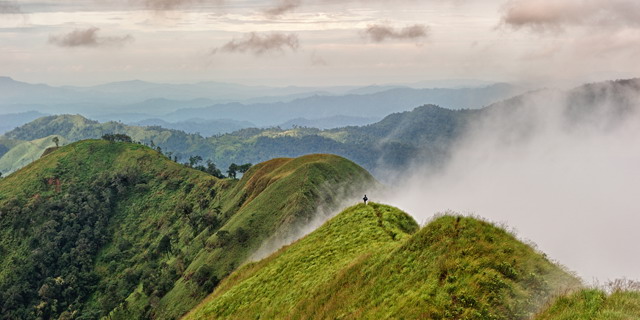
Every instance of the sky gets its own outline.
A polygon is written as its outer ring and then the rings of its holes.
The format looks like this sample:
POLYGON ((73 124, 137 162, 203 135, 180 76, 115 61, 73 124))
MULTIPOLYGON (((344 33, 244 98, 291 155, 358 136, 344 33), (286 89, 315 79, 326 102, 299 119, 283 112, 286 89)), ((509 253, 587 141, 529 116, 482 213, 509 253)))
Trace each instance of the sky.
POLYGON ((87 85, 135 79, 158 82, 179 83, 205 81, 220 81, 246 84, 323 86, 404 83, 442 79, 470 79, 553 85, 569 85, 611 79, 636 77, 640 72, 640 64, 636 61, 640 51, 640 2, 634 0, 285 0, 0 0, 0 75, 23 81, 59 85, 87 85))

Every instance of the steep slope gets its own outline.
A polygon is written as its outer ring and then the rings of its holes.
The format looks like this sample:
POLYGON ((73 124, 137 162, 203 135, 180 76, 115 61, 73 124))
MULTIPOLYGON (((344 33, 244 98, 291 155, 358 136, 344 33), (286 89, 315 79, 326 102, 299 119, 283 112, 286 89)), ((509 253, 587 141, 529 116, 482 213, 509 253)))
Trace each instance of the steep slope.
POLYGON ((4 154, 0 159, 0 171, 3 175, 7 175, 40 158, 47 148, 55 146, 53 140, 54 136, 58 138, 59 144, 66 144, 67 140, 63 137, 58 135, 53 135, 46 137, 29 141, 19 142, 4 154))
POLYGON ((228 278, 200 305, 187 315, 186 319, 227 318, 234 319, 267 318, 308 319, 353 319, 416 318, 439 319, 528 319, 556 291, 577 285, 577 280, 541 255, 503 230, 479 220, 457 216, 441 216, 417 232, 417 224, 407 215, 394 208, 377 204, 355 206, 348 209, 308 236, 262 261, 242 267, 228 278))
POLYGON ((331 207, 355 190, 374 181, 368 173, 348 160, 331 155, 313 155, 295 159, 277 159, 254 166, 239 180, 221 180, 171 161, 159 153, 142 145, 89 140, 62 147, 0 181, 0 314, 2 319, 63 318, 94 319, 108 315, 112 318, 176 318, 196 304, 216 286, 217 282, 243 263, 263 241, 312 218, 319 203, 331 207))

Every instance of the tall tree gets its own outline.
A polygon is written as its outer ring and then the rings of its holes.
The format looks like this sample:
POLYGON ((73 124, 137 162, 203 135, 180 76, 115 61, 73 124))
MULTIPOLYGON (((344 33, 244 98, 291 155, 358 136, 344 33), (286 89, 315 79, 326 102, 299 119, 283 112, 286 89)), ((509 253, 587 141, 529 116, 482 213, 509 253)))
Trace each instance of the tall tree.
POLYGON ((229 167, 227 171, 228 175, 229 178, 236 179, 238 169, 238 165, 234 163, 232 163, 229 167))

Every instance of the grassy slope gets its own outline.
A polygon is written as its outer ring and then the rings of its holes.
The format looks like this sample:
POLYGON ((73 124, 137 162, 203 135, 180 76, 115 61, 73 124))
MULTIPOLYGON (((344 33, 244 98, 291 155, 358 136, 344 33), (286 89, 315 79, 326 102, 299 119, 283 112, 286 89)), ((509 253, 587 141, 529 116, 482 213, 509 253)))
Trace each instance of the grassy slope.
MULTIPOLYGON (((155 145, 161 146, 165 150, 171 151, 184 161, 189 155, 210 153, 212 149, 204 144, 205 139, 198 135, 185 133, 180 131, 154 127, 129 126, 118 122, 111 122, 101 123, 87 119, 79 115, 58 115, 39 118, 4 134, 0 138, 7 141, 14 140, 32 141, 53 135, 59 135, 72 142, 87 139, 97 139, 106 133, 122 133, 131 136, 134 140, 149 143, 153 141, 155 145)), ((40 155, 48 146, 43 146, 32 153, 40 155)), ((25 163, 11 165, 14 170, 21 168, 25 163)), ((8 164, 11 159, 5 159, 8 164)))
MULTIPOLYGON (((26 165, 40 158, 44 150, 55 145, 52 140, 55 135, 30 141, 25 141, 15 145, 5 154, 0 159, 0 170, 5 176, 26 165)), ((60 144, 65 144, 66 140, 61 136, 57 136, 60 144)))
POLYGON ((307 237, 261 262, 244 267, 229 277, 207 300, 187 315, 186 319, 219 318, 247 319, 256 317, 301 319, 312 318, 371 319, 390 318, 471 319, 526 319, 557 290, 579 284, 575 279, 503 230, 476 219, 451 216, 440 217, 421 230, 411 235, 399 230, 412 231, 416 223, 395 208, 374 204, 369 206, 358 205, 347 210, 307 237), (377 215, 389 215, 403 219, 388 219, 387 229, 391 229, 396 236, 394 241, 385 229, 379 227, 377 215))
POLYGON ((301 297, 315 292, 323 284, 338 276, 346 268, 355 261, 375 252, 396 244, 418 228, 417 224, 407 215, 395 208, 385 208, 377 213, 372 206, 358 205, 347 210, 327 223, 321 228, 294 244, 279 251, 270 257, 259 262, 247 265, 224 281, 216 292, 186 318, 198 318, 206 315, 248 319, 258 317, 273 318, 287 313, 294 308, 301 297))
POLYGON ((536 316, 534 320, 625 320, 640 319, 640 292, 626 291, 616 291, 609 295, 599 290, 593 289, 586 289, 564 296, 560 297, 547 309, 536 316))
MULTIPOLYGON (((237 234, 240 227, 248 232, 250 236, 246 242, 240 243, 235 242, 223 247, 204 246, 197 254, 192 265, 188 267, 186 274, 192 273, 204 265, 212 266, 214 275, 221 279, 235 269, 251 255, 270 236, 299 226, 312 219, 317 207, 322 204, 331 206, 344 197, 350 195, 361 195, 360 187, 369 185, 374 182, 373 178, 365 171, 352 162, 340 157, 329 155, 309 155, 294 159, 282 158, 273 160, 254 166, 240 182, 223 195, 222 212, 235 212, 221 229, 232 234, 237 234)), ((161 303, 158 313, 170 315, 181 315, 195 306, 195 300, 188 298, 191 291, 187 289, 190 283, 181 279, 161 303)), ((210 244, 220 242, 215 233, 203 241, 210 244)), ((199 297, 204 298, 206 293, 199 297)))
MULTIPOLYGON (((120 302, 112 314, 114 318, 136 318, 145 313, 161 318, 175 318, 188 310, 208 293, 190 280, 195 272, 205 264, 212 267, 211 276, 222 278, 241 264, 261 242, 281 229, 304 221, 312 216, 318 203, 327 199, 338 199, 337 188, 327 188, 322 185, 370 183, 374 180, 367 172, 346 159, 328 155, 312 155, 297 159, 278 159, 254 166, 240 181, 221 180, 170 161, 160 154, 142 145, 106 142, 93 140, 75 143, 61 148, 0 181, 0 206, 13 202, 30 202, 35 198, 44 199, 63 197, 70 185, 83 185, 100 178, 107 172, 111 176, 142 176, 135 185, 127 187, 126 195, 118 199, 107 227, 111 238, 95 259, 95 270, 101 279, 96 291, 85 305, 97 308, 105 305, 108 295, 126 297, 126 306, 120 302), (151 299, 143 292, 141 283, 132 293, 113 283, 115 279, 133 279, 141 282, 145 271, 154 268, 178 270, 180 276, 165 296, 151 299), (171 239, 172 250, 168 254, 154 255, 153 250, 165 235, 171 239), (221 223, 217 226, 210 226, 201 221, 194 226, 190 218, 213 214, 221 223), (43 180, 54 176, 61 179, 61 191, 47 185, 43 180), (179 212, 182 204, 189 206, 192 212, 189 217, 179 212), (219 239, 220 229, 229 232, 225 239, 219 239), (239 238, 239 229, 243 229, 243 238, 239 238)), ((46 218, 25 216, 17 219, 31 219, 33 227, 17 233, 8 226, 0 230, 0 246, 12 249, 0 261, 0 280, 15 267, 11 265, 12 256, 28 255, 29 249, 30 233, 46 218)))

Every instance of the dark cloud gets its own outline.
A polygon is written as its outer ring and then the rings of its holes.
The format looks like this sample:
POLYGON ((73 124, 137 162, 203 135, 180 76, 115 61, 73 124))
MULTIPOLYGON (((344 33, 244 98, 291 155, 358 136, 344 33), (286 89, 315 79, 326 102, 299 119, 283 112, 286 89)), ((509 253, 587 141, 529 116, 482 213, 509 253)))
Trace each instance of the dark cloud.
POLYGON ((569 26, 583 26, 599 28, 629 26, 640 27, 640 2, 636 0, 568 0, 564 1, 550 0, 511 0, 505 5, 501 23, 516 29, 526 27, 536 31, 557 31, 569 26))
POLYGON ((49 39, 49 43, 61 47, 90 47, 113 46, 119 46, 129 42, 133 41, 133 37, 131 35, 127 35, 120 37, 103 37, 98 34, 100 29, 95 27, 91 27, 87 29, 76 29, 64 35, 50 36, 49 39))
POLYGON ((364 34, 373 42, 383 42, 387 40, 412 40, 426 38, 429 32, 429 26, 417 24, 416 25, 410 26, 400 29, 385 25, 369 25, 364 34))
POLYGON ((22 12, 19 5, 16 3, 12 1, 0 1, 0 14, 21 14, 22 12))
POLYGON ((261 55, 270 52, 282 52, 288 48, 295 52, 299 46, 299 40, 296 34, 272 33, 263 35, 253 32, 241 39, 234 39, 223 46, 212 50, 213 55, 219 51, 232 53, 237 52, 245 53, 246 52, 250 52, 256 55, 261 55))
POLYGON ((301 0, 280 0, 278 4, 275 6, 266 10, 265 11, 266 14, 273 17, 282 15, 283 14, 296 9, 300 6, 302 5, 301 0))

